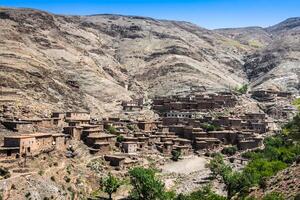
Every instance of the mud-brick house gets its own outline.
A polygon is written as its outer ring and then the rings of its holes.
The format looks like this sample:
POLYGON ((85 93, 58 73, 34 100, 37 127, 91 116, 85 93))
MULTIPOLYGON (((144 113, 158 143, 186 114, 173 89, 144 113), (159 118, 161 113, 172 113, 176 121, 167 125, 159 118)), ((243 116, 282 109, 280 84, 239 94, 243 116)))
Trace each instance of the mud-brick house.
POLYGON ((110 166, 119 167, 123 165, 125 161, 125 157, 116 155, 105 155, 104 157, 105 161, 109 162, 110 166))
POLYGON ((109 134, 103 133, 98 134, 98 133, 96 134, 90 134, 90 135, 86 137, 86 141, 85 142, 88 146, 92 147, 97 143, 101 143, 105 142, 110 144, 110 146, 113 146, 115 144, 116 140, 116 135, 109 134))
POLYGON ((33 132, 34 130, 34 126, 31 122, 25 121, 14 121, 6 120, 1 122, 7 129, 17 132, 33 132))
POLYGON ((156 123, 151 121, 141 121, 137 122, 137 124, 138 128, 144 131, 152 131, 156 129, 157 127, 156 128, 156 123))
POLYGON ((23 121, 29 122, 33 124, 34 130, 37 130, 38 131, 44 128, 53 128, 53 124, 52 119, 48 118, 34 118, 30 119, 24 119, 23 121))
POLYGON ((66 116, 65 119, 67 122, 72 121, 76 121, 80 123, 81 124, 89 124, 90 120, 90 116, 89 112, 66 112, 66 116))
POLYGON ((136 142, 122 142, 122 150, 126 153, 136 153, 138 148, 138 143, 136 142))
POLYGON ((66 148, 67 142, 66 135, 61 133, 55 133, 57 134, 52 134, 53 141, 53 145, 54 145, 56 150, 64 150, 66 148))
POLYGON ((109 152, 111 148, 110 145, 110 143, 106 142, 95 142, 97 143, 93 143, 95 144, 89 149, 91 154, 97 154, 95 153, 101 154, 105 154, 109 152))
POLYGON ((199 150, 204 149, 214 148, 220 145, 221 141, 219 139, 215 138, 196 138, 194 145, 195 150, 199 150))
POLYGON ((63 127, 65 125, 65 121, 66 113, 64 112, 53 112, 51 116, 52 121, 53 119, 53 124, 58 127, 63 127))
POLYGON ((4 145, 0 150, 2 152, 1 155, 5 155, 5 151, 7 156, 11 156, 12 152, 15 154, 17 159, 19 156, 35 156, 44 152, 48 152, 54 150, 52 134, 40 133, 33 133, 31 134, 24 134, 4 137, 4 145), (18 153, 16 153, 17 147, 18 149, 18 153), (11 149, 14 149, 14 151, 11 151, 11 149))
POLYGON ((245 138, 238 141, 237 146, 239 150, 244 150, 256 148, 260 147, 262 144, 263 139, 260 137, 253 137, 251 138, 245 138))
POLYGON ((180 152, 181 154, 181 155, 185 156, 190 154, 191 152, 191 147, 190 146, 180 145, 174 145, 173 148, 173 150, 176 150, 180 152))
POLYGON ((75 140, 79 140, 77 141, 81 140, 81 138, 83 127, 79 126, 68 126, 63 128, 63 133, 67 135, 70 135, 71 138, 75 140))

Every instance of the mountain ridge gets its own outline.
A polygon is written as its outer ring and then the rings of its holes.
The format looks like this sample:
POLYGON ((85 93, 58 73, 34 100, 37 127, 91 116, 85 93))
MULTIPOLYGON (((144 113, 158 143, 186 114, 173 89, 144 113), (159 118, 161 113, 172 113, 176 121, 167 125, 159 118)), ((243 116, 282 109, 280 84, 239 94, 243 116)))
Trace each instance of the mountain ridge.
POLYGON ((266 88, 276 86, 282 83, 281 79, 286 76, 282 63, 293 63, 290 67, 292 73, 286 79, 284 87, 278 89, 298 92, 297 79, 299 64, 297 46, 298 42, 297 29, 293 28, 292 33, 275 38, 269 38, 263 31, 239 34, 232 37, 222 31, 205 29, 189 22, 163 20, 115 15, 71 16, 57 15, 42 11, 31 9, 20 9, 0 8, 1 42, 0 53, 0 76, 3 90, 17 90, 23 97, 15 98, 16 102, 22 109, 21 115, 26 114, 26 110, 30 110, 39 115, 46 115, 54 110, 80 109, 91 110, 93 115, 98 116, 121 111, 120 101, 140 96, 151 97, 158 95, 168 95, 184 91, 189 91, 190 87, 206 87, 208 91, 232 90, 234 88, 247 83, 254 89, 258 87, 266 88), (272 73, 275 69, 279 70, 279 77, 274 78, 272 73), (248 41, 256 37, 261 44, 253 42, 248 41), (286 49, 284 54, 280 49, 286 49))

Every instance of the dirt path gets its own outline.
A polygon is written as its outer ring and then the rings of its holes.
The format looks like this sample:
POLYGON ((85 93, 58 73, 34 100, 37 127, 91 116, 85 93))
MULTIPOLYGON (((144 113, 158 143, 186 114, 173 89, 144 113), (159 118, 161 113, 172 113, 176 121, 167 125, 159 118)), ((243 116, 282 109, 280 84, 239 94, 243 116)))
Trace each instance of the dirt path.
POLYGON ((189 174, 193 172, 200 171, 205 169, 205 164, 207 163, 207 159, 206 159, 203 157, 192 156, 192 157, 187 158, 179 161, 166 164, 161 168, 163 173, 172 173, 185 174, 189 174))

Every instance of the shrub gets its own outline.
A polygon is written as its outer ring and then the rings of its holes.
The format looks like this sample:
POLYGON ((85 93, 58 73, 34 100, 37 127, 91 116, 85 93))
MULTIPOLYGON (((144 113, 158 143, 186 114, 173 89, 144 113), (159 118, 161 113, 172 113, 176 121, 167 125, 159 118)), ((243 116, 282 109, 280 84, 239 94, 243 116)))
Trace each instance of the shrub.
POLYGON ((246 94, 248 90, 248 84, 245 84, 241 86, 234 89, 235 91, 241 94, 246 94))
POLYGON ((165 189, 163 182, 158 179, 155 175, 155 170, 151 169, 148 169, 140 167, 135 167, 137 168, 134 168, 129 171, 130 179, 131 185, 132 183, 133 188, 130 193, 130 195, 131 199, 135 199, 140 200, 138 199, 151 200, 164 200, 173 199, 175 195, 173 192, 166 192, 165 189))
POLYGON ((272 192, 270 193, 265 195, 262 199, 263 200, 284 200, 284 198, 282 194, 277 192, 272 192))
POLYGON ((112 134, 116 135, 117 131, 115 127, 113 126, 108 126, 107 131, 111 134, 112 134))
POLYGON ((116 192, 119 187, 121 186, 121 182, 118 178, 114 177, 110 172, 107 177, 101 180, 101 183, 103 187, 103 191, 109 195, 109 199, 111 200, 112 198, 112 194, 116 192))
POLYGON ((116 139, 118 143, 119 142, 120 143, 124 141, 124 136, 122 135, 118 135, 116 139))
POLYGON ((170 158, 174 161, 178 161, 181 155, 181 151, 179 150, 173 150, 171 151, 172 157, 170 158))
POLYGON ((192 194, 183 195, 185 194, 179 194, 175 200, 226 200, 226 197, 221 196, 215 193, 211 190, 211 186, 209 185, 207 185, 203 187, 203 188, 191 193, 192 194))
POLYGON ((236 146, 231 146, 227 147, 224 147, 221 152, 223 154, 230 155, 230 156, 234 155, 237 151, 238 150, 236 146))

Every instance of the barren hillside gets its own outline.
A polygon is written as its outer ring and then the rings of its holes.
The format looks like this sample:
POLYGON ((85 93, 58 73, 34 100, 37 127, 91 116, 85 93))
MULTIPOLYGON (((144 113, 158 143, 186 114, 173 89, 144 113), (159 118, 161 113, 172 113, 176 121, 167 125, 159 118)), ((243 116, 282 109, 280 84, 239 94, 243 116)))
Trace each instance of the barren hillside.
POLYGON ((170 21, 139 17, 110 15, 76 16, 63 16, 30 9, 20 9, 0 8, 0 69, 1 102, 10 102, 19 109, 18 115, 26 115, 30 111, 39 115, 47 115, 50 111, 77 109, 90 110, 94 116, 100 116, 120 110, 120 101, 141 95, 148 97, 155 95, 168 94, 189 90, 191 86, 204 86, 209 90, 218 90, 232 88, 250 81, 253 86, 260 87, 278 86, 297 92, 298 87, 299 53, 299 25, 293 21, 292 25, 278 25, 268 29, 252 28, 250 32, 244 31, 240 34, 230 34, 229 30, 208 30, 187 22, 170 21), (128 85, 128 91, 125 86, 128 85))

